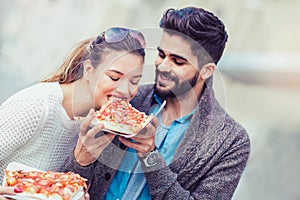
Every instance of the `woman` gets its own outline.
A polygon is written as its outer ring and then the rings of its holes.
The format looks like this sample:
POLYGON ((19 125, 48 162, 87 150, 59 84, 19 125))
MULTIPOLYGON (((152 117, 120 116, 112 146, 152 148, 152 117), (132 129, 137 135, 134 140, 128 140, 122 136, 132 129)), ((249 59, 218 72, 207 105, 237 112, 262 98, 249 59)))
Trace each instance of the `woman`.
MULTIPOLYGON (((144 51, 145 43, 143 35, 139 32, 123 28, 114 27, 107 30, 95 38, 85 40, 79 43, 60 67, 57 72, 40 83, 34 85, 19 92, 12 96, 0 106, 0 181, 2 181, 3 171, 11 161, 16 161, 37 168, 44 170, 52 170, 56 171, 61 169, 67 156, 71 154, 76 144, 79 133, 79 122, 74 120, 74 116, 86 116, 89 112, 91 108, 98 109, 102 106, 107 99, 113 96, 120 98, 125 98, 129 101, 136 94, 141 76, 145 53, 144 51)), ((107 134, 101 137, 102 138, 100 146, 104 148, 108 143, 112 141, 115 135, 111 134, 107 134)), ((98 126, 94 130, 99 131, 104 126, 98 126)), ((93 109, 89 116, 93 116, 93 109)))

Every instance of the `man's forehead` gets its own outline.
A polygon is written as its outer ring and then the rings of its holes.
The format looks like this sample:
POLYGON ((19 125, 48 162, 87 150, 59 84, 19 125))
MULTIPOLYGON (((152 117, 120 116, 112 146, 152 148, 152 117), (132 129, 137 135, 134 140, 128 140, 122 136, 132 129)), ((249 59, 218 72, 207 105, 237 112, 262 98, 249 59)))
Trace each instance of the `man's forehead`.
POLYGON ((173 54, 177 54, 183 57, 188 57, 193 56, 191 49, 191 45, 185 40, 181 36, 177 35, 171 35, 165 32, 164 32, 161 39, 160 43, 159 48, 163 50, 173 54))
POLYGON ((197 60, 196 56, 192 53, 191 45, 192 44, 188 42, 187 39, 177 34, 170 34, 166 32, 163 32, 163 33, 159 46, 160 49, 170 54, 178 55, 178 56, 186 58, 189 62, 191 62, 195 64, 197 60))

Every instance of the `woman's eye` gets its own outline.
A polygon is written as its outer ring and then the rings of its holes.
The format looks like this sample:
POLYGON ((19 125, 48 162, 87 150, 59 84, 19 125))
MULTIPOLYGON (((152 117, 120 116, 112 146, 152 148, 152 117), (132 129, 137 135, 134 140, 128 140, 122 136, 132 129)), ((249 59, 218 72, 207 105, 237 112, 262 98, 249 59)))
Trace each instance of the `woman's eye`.
POLYGON ((117 81, 119 80, 119 78, 115 78, 111 76, 108 76, 112 79, 110 80, 117 81))
POLYGON ((138 85, 140 80, 133 80, 135 81, 131 81, 130 80, 131 84, 136 85, 138 85))

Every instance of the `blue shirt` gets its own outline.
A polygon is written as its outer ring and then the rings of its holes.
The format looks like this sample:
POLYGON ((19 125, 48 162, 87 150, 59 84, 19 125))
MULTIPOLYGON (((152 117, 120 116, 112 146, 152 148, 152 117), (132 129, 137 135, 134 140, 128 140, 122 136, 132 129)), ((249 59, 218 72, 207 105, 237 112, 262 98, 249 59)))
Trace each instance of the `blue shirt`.
MULTIPOLYGON (((157 117, 159 122, 156 133, 155 144, 158 150, 165 160, 168 166, 170 164, 178 146, 184 134, 190 123, 194 111, 189 114, 178 119, 174 120, 170 126, 165 126, 161 121, 161 117, 160 113, 157 117)), ((123 195, 128 188, 127 187, 131 177, 132 177, 132 173, 138 160, 135 150, 129 148, 124 157, 104 197, 104 199, 109 200, 121 200, 123 195)), ((138 200, 146 200, 151 199, 147 183, 146 183, 139 196, 138 200)), ((154 104, 150 109, 149 113, 156 113, 162 103, 161 99, 154 94, 155 99, 158 104, 154 104)))

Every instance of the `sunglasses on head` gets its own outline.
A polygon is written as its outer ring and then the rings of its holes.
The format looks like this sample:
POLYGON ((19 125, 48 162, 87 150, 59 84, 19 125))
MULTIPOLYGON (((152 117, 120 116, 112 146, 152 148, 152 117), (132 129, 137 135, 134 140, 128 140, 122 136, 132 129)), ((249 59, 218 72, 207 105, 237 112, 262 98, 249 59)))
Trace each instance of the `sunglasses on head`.
POLYGON ((104 41, 105 41, 108 43, 115 43, 119 42, 123 40, 129 35, 140 43, 141 47, 143 48, 147 47, 145 45, 145 40, 141 32, 134 30, 128 29, 126 28, 114 27, 112 28, 111 28, 102 33, 101 35, 97 37, 96 42, 98 44, 99 44, 104 41))

